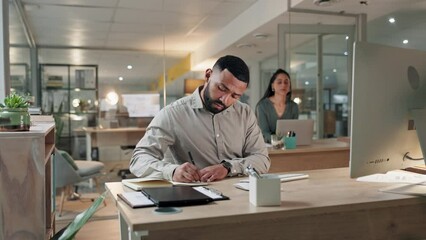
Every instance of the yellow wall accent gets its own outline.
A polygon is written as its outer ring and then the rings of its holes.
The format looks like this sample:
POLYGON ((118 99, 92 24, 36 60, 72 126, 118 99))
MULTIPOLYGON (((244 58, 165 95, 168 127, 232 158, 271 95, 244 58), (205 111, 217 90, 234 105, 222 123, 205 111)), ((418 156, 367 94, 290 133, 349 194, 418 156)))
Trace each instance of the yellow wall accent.
MULTIPOLYGON (((175 80, 179 77, 188 72, 191 70, 191 54, 188 54, 184 59, 177 64, 173 66, 167 70, 167 77, 166 81, 167 83, 171 82, 175 80)), ((163 88, 164 86, 164 80, 163 82, 164 77, 163 74, 159 77, 158 82, 159 83, 154 86, 154 84, 150 85, 153 87, 158 87, 155 89, 151 89, 154 90, 159 90, 163 88)))

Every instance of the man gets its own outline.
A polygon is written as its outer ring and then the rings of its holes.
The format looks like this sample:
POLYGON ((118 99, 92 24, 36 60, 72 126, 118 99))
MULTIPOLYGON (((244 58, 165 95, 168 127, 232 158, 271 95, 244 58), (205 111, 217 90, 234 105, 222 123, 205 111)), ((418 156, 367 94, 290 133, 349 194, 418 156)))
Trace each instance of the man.
POLYGON ((247 65, 240 58, 228 55, 220 58, 214 65, 212 69, 207 69, 205 73, 206 83, 194 91, 192 95, 180 99, 164 108, 157 114, 148 127, 144 136, 136 146, 130 164, 130 171, 138 177, 157 177, 180 182, 189 182, 200 181, 207 182, 220 180, 226 177, 244 174, 246 167, 250 164, 261 173, 265 173, 269 170, 270 162, 265 144, 255 116, 248 105, 237 101, 248 87, 249 81, 249 71, 247 65), (170 150, 170 157, 165 157, 166 150, 170 150))

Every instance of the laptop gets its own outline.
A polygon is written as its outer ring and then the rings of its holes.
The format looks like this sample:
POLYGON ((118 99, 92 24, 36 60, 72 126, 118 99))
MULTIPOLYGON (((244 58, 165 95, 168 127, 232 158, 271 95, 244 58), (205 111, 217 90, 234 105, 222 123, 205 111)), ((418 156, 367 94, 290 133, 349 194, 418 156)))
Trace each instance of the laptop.
POLYGON ((206 204, 212 202, 213 200, 212 198, 196 190, 190 186, 175 186, 173 187, 164 187, 144 188, 140 191, 145 195, 158 207, 173 207, 193 205, 197 205, 206 204))
POLYGON ((311 145, 312 143, 314 124, 314 120, 310 119, 299 120, 291 119, 293 120, 287 119, 279 119, 278 121, 277 119, 276 131, 276 135, 283 136, 284 136, 290 131, 294 131, 296 134, 296 144, 297 146, 306 145, 311 145))

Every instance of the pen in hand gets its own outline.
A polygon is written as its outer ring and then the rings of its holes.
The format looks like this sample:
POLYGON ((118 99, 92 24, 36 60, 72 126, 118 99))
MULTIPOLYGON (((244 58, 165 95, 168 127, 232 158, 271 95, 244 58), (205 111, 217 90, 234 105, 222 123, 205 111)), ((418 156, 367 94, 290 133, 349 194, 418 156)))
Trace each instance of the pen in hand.
MULTIPOLYGON (((189 158, 192 164, 196 167, 194 160, 190 151, 188 151, 189 158)), ((196 178, 196 181, 192 181, 195 182, 199 182, 200 180, 199 179, 199 175, 197 180, 196 178)), ((197 176, 199 174, 197 170, 197 176)))
POLYGON ((191 162, 195 167, 195 163, 192 156, 191 152, 189 150, 188 154, 191 162))

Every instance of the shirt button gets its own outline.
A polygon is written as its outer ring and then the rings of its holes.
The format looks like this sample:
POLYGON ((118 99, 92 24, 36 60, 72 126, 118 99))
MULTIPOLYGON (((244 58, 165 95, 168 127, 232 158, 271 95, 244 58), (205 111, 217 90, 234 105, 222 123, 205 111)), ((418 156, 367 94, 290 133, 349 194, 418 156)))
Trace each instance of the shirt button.
POLYGON ((219 137, 221 135, 217 134, 216 137, 219 137))

